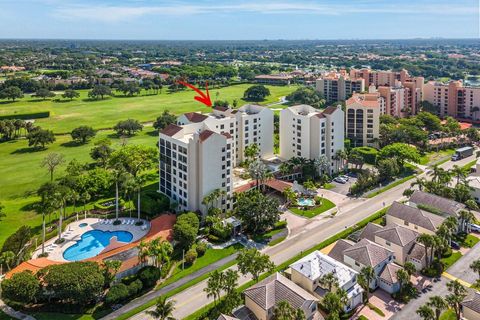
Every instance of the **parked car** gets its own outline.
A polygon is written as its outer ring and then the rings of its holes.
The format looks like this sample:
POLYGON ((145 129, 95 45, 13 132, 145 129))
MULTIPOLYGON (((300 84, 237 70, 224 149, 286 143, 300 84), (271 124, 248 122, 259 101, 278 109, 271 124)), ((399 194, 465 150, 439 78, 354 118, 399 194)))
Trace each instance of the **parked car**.
POLYGON ((340 177, 337 177, 333 179, 334 181, 338 183, 345 184, 347 181, 344 179, 340 177))
POLYGON ((347 181, 349 181, 349 176, 345 175, 340 175, 339 177, 347 181))
POLYGON ((459 250, 460 248, 460 247, 459 243, 456 242, 452 240, 451 243, 451 247, 454 249, 459 250))
POLYGON ((480 233, 480 226, 476 224, 470 223, 469 226, 472 231, 480 233))

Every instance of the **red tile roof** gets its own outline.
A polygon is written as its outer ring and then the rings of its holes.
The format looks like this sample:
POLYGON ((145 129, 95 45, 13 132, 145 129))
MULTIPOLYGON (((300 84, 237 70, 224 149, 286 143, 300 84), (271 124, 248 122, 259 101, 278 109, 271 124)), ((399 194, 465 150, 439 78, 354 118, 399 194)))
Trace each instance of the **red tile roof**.
MULTIPOLYGON (((288 182, 276 179, 272 179, 267 181, 263 184, 277 191, 282 192, 287 188, 292 186, 292 184, 288 182)), ((235 189, 234 192, 240 193, 245 192, 255 187, 256 185, 256 181, 252 181, 248 183, 240 186, 235 189)))
POLYGON ((333 113, 337 110, 337 107, 331 106, 327 107, 322 113, 324 114, 328 114, 329 115, 333 113))
POLYGON ((210 130, 205 130, 201 132, 199 136, 200 141, 202 142, 206 140, 212 135, 214 134, 214 132, 210 130))
POLYGON ((187 119, 191 122, 196 123, 202 122, 209 117, 200 113, 194 112, 190 112, 184 114, 187 119))
POLYGON ((172 136, 179 132, 181 129, 182 131, 182 127, 179 126, 174 124, 171 124, 169 125, 160 131, 160 133, 164 134, 171 137, 172 136))

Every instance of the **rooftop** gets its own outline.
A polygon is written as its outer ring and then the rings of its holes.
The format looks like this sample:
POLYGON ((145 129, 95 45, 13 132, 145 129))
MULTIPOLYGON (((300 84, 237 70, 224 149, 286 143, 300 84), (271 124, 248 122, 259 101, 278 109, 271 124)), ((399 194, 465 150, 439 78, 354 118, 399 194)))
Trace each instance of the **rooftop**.
POLYGON ((325 275, 330 273, 334 274, 338 281, 340 287, 349 282, 352 278, 356 276, 357 272, 331 257, 324 254, 319 251, 316 251, 292 264, 290 267, 303 275, 313 281, 325 275))
POLYGON ((370 266, 374 267, 386 260, 393 255, 393 252, 373 242, 366 239, 362 239, 357 243, 343 252, 344 255, 349 257, 365 266, 370 266))
POLYGON ((436 208, 440 210, 444 213, 451 216, 456 216, 460 210, 464 209, 465 205, 456 201, 445 198, 432 194, 417 190, 410 196, 409 202, 416 204, 421 204, 436 208))
POLYGON ((433 214, 405 204, 401 203, 395 201, 391 206, 387 212, 387 216, 388 215, 395 217, 402 220, 424 228, 431 231, 436 231, 437 227, 446 219, 438 215, 433 214))
POLYGON ((377 231, 374 235, 378 237, 402 247, 416 240, 418 233, 411 230, 407 228, 397 225, 389 226, 377 231))

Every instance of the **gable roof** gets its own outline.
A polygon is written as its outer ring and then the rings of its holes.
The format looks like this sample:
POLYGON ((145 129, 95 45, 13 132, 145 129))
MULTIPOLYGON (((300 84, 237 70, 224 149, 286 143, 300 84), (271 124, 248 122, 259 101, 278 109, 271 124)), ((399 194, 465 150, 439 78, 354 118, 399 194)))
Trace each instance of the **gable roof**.
POLYGON ((416 242, 409 251, 408 253, 408 257, 411 258, 415 259, 419 261, 422 261, 425 256, 425 249, 424 245, 417 242, 416 242))
POLYGON ((352 247, 354 244, 353 242, 348 240, 340 239, 335 244, 328 254, 328 256, 340 262, 344 262, 344 256, 343 252, 347 249, 352 247))
POLYGON ((160 130, 160 133, 164 134, 171 137, 177 133, 181 130, 182 130, 182 127, 179 126, 174 124, 169 124, 169 125, 164 128, 165 129, 160 130))
POLYGON ((384 280, 392 284, 396 283, 398 282, 398 278, 396 274, 398 270, 403 269, 402 267, 398 265, 393 263, 388 263, 384 268, 380 274, 379 277, 384 280))
POLYGON ((375 236, 377 236, 387 241, 391 242, 395 244, 403 247, 416 239, 418 235, 418 233, 407 228, 397 225, 393 225, 384 228, 375 232, 375 236))
POLYGON ((382 229, 383 227, 377 224, 369 222, 362 231, 359 236, 359 239, 367 239, 373 242, 375 242, 375 232, 376 232, 382 229))
POLYGON ((465 298, 465 300, 461 303, 462 305, 463 306, 468 308, 476 312, 476 313, 480 313, 480 292, 476 291, 472 294, 471 294, 465 298))
POLYGON ((190 122, 197 123, 203 122, 204 120, 208 118, 208 116, 197 112, 188 112, 190 113, 185 113, 184 115, 190 122))
POLYGON ((410 196, 409 201, 415 204, 421 204, 435 208, 448 215, 452 216, 456 216, 458 212, 466 207, 464 204, 455 201, 450 199, 445 198, 432 194, 417 190, 410 196))
POLYGON ((287 301, 293 308, 298 309, 318 301, 315 297, 294 283, 278 273, 276 273, 244 291, 245 296, 249 298, 264 310, 268 310, 277 304, 282 301, 287 301))
POLYGON ((419 209, 415 207, 409 206, 395 201, 391 206, 387 212, 387 216, 391 216, 413 224, 434 232, 437 228, 445 219, 445 218, 419 209))
POLYGON ((374 267, 376 266, 393 254, 393 252, 373 242, 366 239, 363 239, 350 248, 344 251, 344 255, 349 257, 358 262, 366 266, 370 266, 374 267))
POLYGON ((202 142, 206 140, 212 135, 214 134, 214 132, 210 130, 206 130, 202 131, 199 135, 199 140, 202 142))

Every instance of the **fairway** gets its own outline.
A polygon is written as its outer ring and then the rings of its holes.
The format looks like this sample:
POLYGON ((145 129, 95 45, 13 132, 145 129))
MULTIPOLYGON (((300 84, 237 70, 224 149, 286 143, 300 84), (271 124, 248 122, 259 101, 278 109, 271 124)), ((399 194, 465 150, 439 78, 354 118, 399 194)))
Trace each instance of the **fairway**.
MULTIPOLYGON (((144 90, 140 96, 125 97, 119 92, 115 97, 111 97, 100 100, 91 101, 87 99, 88 90, 79 90, 81 97, 72 101, 62 99, 59 95, 52 100, 38 100, 26 96, 20 100, 15 102, 0 101, 0 115, 8 115, 50 111, 50 118, 36 119, 36 124, 54 131, 56 133, 68 133, 80 125, 88 125, 96 129, 112 128, 118 121, 130 118, 136 119, 142 122, 154 121, 165 109, 178 115, 187 112, 195 111, 208 112, 210 108, 194 100, 195 92, 191 90, 186 90, 174 93, 168 93, 164 88, 161 94, 155 95, 146 95, 144 90)), ((232 103, 236 98, 239 106, 248 103, 242 99, 244 91, 253 84, 242 84, 210 90, 211 100, 226 100, 232 103)), ((280 97, 285 96, 295 90, 297 86, 267 86, 272 94, 259 104, 268 104, 278 102, 280 97)))
MULTIPOLYGON (((40 166, 42 160, 48 153, 55 152, 63 154, 67 162, 75 158, 82 162, 93 162, 89 155, 93 142, 83 145, 72 145, 70 135, 61 133, 69 133, 72 129, 81 125, 89 125, 97 129, 110 128, 120 120, 132 118, 145 122, 152 121, 166 109, 177 114, 193 111, 207 112, 211 109, 193 100, 195 93, 191 90, 168 94, 165 90, 159 95, 125 97, 119 96, 97 101, 84 101, 88 91, 82 90, 80 98, 72 101, 55 102, 50 100, 40 101, 32 101, 28 96, 14 103, 0 103, 0 115, 29 113, 43 111, 51 111, 50 118, 38 119, 36 123, 55 132, 57 141, 45 150, 35 151, 28 147, 27 141, 23 139, 0 143, 0 201, 5 207, 6 217, 0 221, 0 245, 22 225, 28 225, 39 228, 41 221, 41 216, 32 211, 30 205, 37 200, 35 193, 41 184, 49 180, 48 171, 40 166)), ((212 100, 218 99, 232 101, 237 98, 239 107, 247 102, 240 99, 244 91, 252 84, 242 84, 219 89, 209 90, 212 100)), ((128 143, 155 146, 159 138, 152 127, 148 126, 138 135, 128 139, 128 143)), ((269 86, 271 94, 262 104, 278 102, 279 98, 286 95, 295 90, 296 86, 281 87, 269 86)), ((98 132, 96 139, 102 137, 111 137, 115 148, 120 145, 120 141, 110 129, 98 132)), ((65 164, 56 174, 57 178, 65 167, 65 164)), ((282 107, 277 105, 271 108, 277 108, 282 107)))

